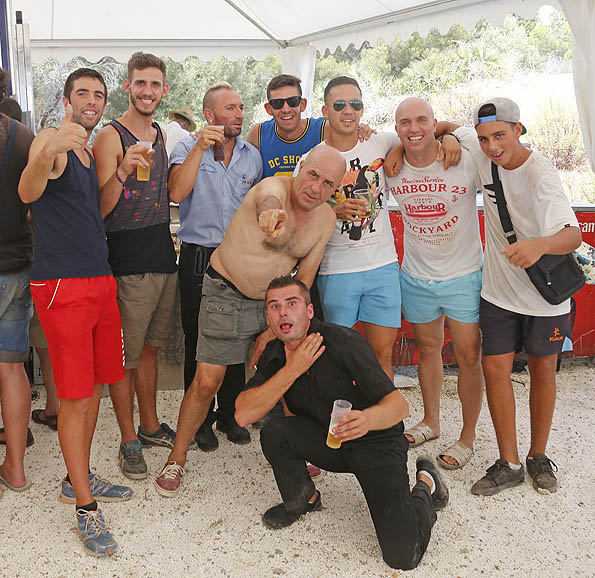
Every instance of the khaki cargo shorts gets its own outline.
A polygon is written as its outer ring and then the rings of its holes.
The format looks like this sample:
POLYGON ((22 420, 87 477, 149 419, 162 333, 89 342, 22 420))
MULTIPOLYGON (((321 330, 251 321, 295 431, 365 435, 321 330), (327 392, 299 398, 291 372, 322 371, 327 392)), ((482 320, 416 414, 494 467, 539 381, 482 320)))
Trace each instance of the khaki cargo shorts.
POLYGON ((118 289, 117 301, 120 312, 124 341, 126 369, 133 369, 137 367, 145 344, 157 347, 164 346, 172 328, 172 317, 177 291, 177 273, 145 273, 115 277, 118 289))
POLYGON ((245 363, 248 359, 250 348, 255 338, 267 328, 265 300, 254 300, 246 297, 231 287, 224 280, 212 278, 207 272, 204 276, 202 296, 198 324, 197 361, 225 366, 241 363, 245 363))

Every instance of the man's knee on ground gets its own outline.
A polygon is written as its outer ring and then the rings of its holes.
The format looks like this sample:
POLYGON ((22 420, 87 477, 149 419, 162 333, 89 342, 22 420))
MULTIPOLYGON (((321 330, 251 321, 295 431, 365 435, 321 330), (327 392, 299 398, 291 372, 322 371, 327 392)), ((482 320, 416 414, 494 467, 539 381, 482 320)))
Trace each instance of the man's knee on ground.
POLYGON ((383 551, 383 559, 392 568, 403 570, 411 570, 416 568, 419 564, 423 555, 420 545, 416 544, 413 551, 405 552, 400 548, 393 545, 390 549, 386 548, 383 551))

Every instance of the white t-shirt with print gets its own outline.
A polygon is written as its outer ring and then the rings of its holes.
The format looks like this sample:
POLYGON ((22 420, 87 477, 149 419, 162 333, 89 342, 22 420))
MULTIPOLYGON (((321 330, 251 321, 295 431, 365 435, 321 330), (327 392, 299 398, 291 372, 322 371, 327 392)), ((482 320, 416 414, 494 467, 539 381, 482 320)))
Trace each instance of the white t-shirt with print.
MULTIPOLYGON (((397 177, 387 179, 387 185, 400 207, 404 226, 404 255, 401 269, 415 278, 427 280, 448 280, 474 272, 481 268, 483 255, 477 213, 476 194, 481 185, 478 172, 471 154, 463 147, 461 162, 445 171, 443 162, 434 161, 431 165, 420 168, 411 166, 405 158, 405 163, 397 177)), ((471 139, 478 140, 475 131, 461 126, 455 134, 466 148, 471 139)))
MULTIPOLYGON (((567 225, 579 227, 577 218, 565 194, 559 176, 548 160, 536 151, 532 151, 526 161, 518 168, 509 171, 499 166, 499 174, 512 223, 518 241, 527 240, 556 234, 567 225)), ((509 246, 500 222, 494 192, 483 187, 485 215, 486 244, 483 275, 482 297, 494 305, 513 312, 533 316, 556 316, 570 312, 570 299, 558 305, 551 305, 545 300, 534 286, 523 268, 512 265, 501 251, 509 246)), ((480 173, 482 184, 493 184, 490 160, 482 151, 477 141, 472 154, 480 173)))
MULTIPOLYGON (((353 149, 345 152, 339 151, 346 161, 347 171, 342 181, 340 189, 331 200, 331 204, 340 202, 346 198, 356 195, 361 195, 369 201, 371 206, 371 215, 355 222, 338 220, 321 262, 319 274, 324 275, 358 272, 374 269, 398 261, 390 222, 387 200, 387 191, 383 164, 387 153, 399 142, 396 133, 382 132, 371 135, 369 140, 357 143, 353 149)), ((300 168, 296 167, 295 176, 300 168)))

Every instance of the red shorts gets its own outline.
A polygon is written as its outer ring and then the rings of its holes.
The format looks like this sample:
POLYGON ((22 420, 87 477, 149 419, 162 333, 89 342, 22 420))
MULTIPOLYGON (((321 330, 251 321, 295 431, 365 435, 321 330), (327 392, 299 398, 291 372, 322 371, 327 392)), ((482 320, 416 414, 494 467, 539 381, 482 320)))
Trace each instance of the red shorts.
POLYGON ((75 399, 92 397, 95 383, 114 383, 124 378, 124 351, 120 316, 116 300, 117 287, 113 276, 57 279, 45 281, 30 281, 31 291, 41 324, 47 339, 53 372, 59 399, 75 399))

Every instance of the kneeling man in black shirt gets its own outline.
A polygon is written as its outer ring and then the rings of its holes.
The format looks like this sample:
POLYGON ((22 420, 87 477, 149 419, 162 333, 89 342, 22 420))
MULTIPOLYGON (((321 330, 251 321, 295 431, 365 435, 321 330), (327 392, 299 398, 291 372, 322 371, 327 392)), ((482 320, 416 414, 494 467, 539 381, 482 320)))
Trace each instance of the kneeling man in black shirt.
POLYGON ((271 421, 261 430, 261 443, 264 455, 272 466, 283 503, 267 510, 263 516, 264 525, 276 529, 290 525, 303 514, 321 509, 321 498, 306 470, 306 460, 328 471, 354 473, 362 487, 374 524, 384 560, 393 568, 410 569, 418 565, 428 545, 437 510, 444 508, 448 501, 448 491, 431 456, 420 456, 417 460, 417 483, 410 492, 407 468, 408 443, 404 435, 403 419, 409 415, 408 405, 381 368, 372 349, 365 339, 353 330, 314 319, 308 288, 293 277, 280 277, 271 282, 265 295, 268 324, 276 338, 268 344, 260 359, 257 372, 237 399, 235 418, 242 427, 263 418, 281 398, 290 415, 271 421), (340 449, 331 449, 326 443, 331 411, 336 398, 351 401, 352 411, 332 431, 341 444, 340 449))

